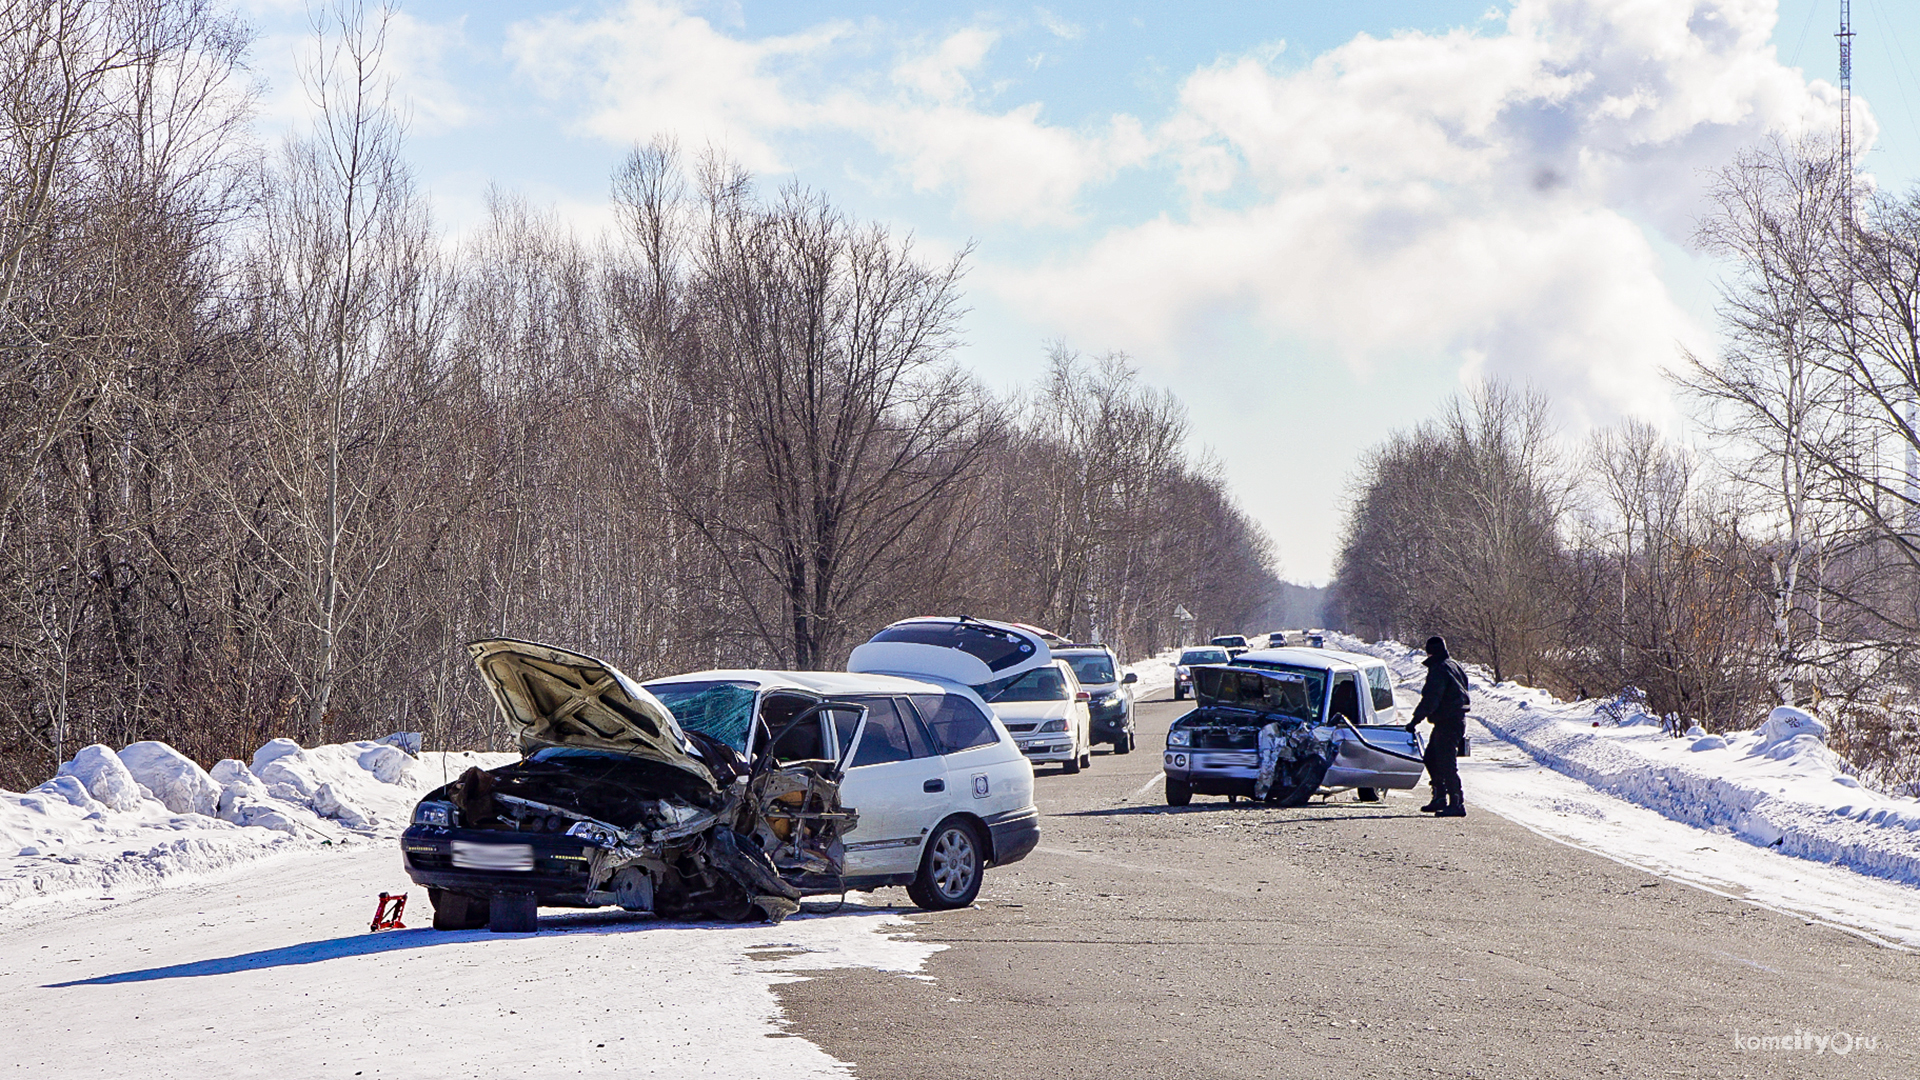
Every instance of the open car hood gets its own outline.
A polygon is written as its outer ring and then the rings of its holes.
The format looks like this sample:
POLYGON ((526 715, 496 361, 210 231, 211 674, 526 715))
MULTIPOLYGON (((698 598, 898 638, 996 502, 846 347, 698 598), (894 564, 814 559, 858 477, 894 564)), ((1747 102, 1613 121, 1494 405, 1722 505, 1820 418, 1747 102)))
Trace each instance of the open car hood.
POLYGON ((1190 670, 1195 699, 1201 705, 1253 710, 1262 714, 1299 719, 1317 718, 1320 703, 1308 697, 1308 681, 1296 673, 1219 665, 1215 666, 1193 666, 1190 670))
POLYGON ((590 657, 546 645, 508 639, 476 641, 467 645, 497 706, 516 733, 523 755, 548 745, 605 750, 645 758, 683 770, 713 789, 713 775, 693 754, 693 746, 664 704, 610 665, 590 657))

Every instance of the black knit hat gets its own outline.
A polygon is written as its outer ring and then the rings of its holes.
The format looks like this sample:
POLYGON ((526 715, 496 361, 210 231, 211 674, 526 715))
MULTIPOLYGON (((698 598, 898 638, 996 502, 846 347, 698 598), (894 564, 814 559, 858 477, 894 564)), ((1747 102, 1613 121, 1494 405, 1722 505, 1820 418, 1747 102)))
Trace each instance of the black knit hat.
POLYGON ((1430 656, 1447 656, 1447 648, 1443 637, 1436 635, 1428 638, 1425 644, 1425 651, 1430 656))

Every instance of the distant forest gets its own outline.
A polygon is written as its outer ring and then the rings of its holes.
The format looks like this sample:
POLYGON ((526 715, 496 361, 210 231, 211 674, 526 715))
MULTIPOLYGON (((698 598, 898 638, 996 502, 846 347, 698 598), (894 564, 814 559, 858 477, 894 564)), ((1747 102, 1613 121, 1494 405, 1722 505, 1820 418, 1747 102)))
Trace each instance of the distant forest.
POLYGON ((203 0, 21 0, 0 13, 0 672, 0 787, 28 787, 86 743, 164 739, 207 764, 284 735, 308 743, 420 729, 432 745, 489 746, 499 735, 461 644, 487 635, 542 639, 598 655, 640 677, 722 665, 832 668, 880 624, 915 613, 966 613, 1040 623, 1074 638, 1101 637, 1131 658, 1196 636, 1312 621, 1277 575, 1270 539, 1233 501, 1218 466, 1191 453, 1185 409, 1117 356, 1085 358, 1056 345, 1017 394, 993 393, 956 361, 965 259, 928 260, 909 241, 795 186, 768 193, 725 158, 682 155, 669 141, 636 148, 609 180, 617 230, 583 238, 511 194, 493 197, 485 224, 456 245, 440 234, 410 173, 381 65, 383 30, 377 19, 327 22, 307 89, 320 108, 313 134, 265 151, 254 144, 245 28, 203 0))

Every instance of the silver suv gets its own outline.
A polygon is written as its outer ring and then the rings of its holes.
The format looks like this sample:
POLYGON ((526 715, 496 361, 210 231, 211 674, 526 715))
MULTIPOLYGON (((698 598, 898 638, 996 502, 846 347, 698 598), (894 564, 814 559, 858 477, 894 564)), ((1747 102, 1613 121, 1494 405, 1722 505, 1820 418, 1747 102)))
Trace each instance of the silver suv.
POLYGON ((1117 755, 1130 752, 1135 743, 1133 687, 1139 676, 1130 672, 1120 675, 1117 657, 1109 646, 1098 643, 1061 645, 1052 648, 1052 656, 1069 662, 1082 688, 1089 694, 1090 736, 1092 742, 1110 744, 1117 755))

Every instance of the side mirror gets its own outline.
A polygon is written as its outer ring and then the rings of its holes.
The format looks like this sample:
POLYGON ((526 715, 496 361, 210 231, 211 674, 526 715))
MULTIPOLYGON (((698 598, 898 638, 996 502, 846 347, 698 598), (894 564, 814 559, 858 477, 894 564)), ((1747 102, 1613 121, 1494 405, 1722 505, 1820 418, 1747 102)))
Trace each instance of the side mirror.
POLYGON ((1129 672, 1121 680, 1123 684, 1133 684, 1139 681, 1137 673, 1129 672))

